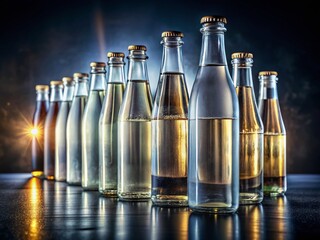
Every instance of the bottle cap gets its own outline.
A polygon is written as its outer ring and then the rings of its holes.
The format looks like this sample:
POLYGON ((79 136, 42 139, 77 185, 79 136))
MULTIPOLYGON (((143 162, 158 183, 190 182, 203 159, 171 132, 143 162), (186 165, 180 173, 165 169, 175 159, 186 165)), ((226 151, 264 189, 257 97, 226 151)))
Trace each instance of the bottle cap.
POLYGON ((252 53, 244 52, 235 52, 237 53, 233 53, 231 56, 232 59, 241 58, 253 58, 253 54, 252 53))
POLYGON ((128 48, 129 52, 131 50, 140 50, 147 51, 147 47, 144 45, 129 45, 128 48))
POLYGON ((200 22, 201 24, 206 23, 219 22, 223 22, 221 23, 227 24, 227 21, 226 17, 220 16, 206 16, 202 17, 200 22))
POLYGON ((73 78, 71 77, 63 77, 62 80, 64 83, 68 83, 73 82, 73 78))
POLYGON ((63 86, 63 82, 59 80, 52 80, 51 82, 50 80, 50 85, 53 86, 61 86, 59 85, 63 86))
POLYGON ((74 73, 73 76, 75 78, 88 78, 89 76, 89 74, 85 73, 74 73))
POLYGON ((104 62, 91 62, 90 65, 90 67, 105 67, 106 65, 106 63, 104 62))
POLYGON ((107 55, 108 58, 113 57, 120 57, 124 58, 125 56, 126 55, 122 52, 108 52, 107 55))
POLYGON ((162 39, 164 37, 179 37, 183 38, 184 36, 185 35, 181 32, 177 31, 164 31, 164 33, 163 31, 161 35, 162 39))
POLYGON ((36 91, 48 91, 49 90, 49 86, 47 85, 36 85, 35 88, 36 91))
POLYGON ((273 76, 271 75, 276 76, 279 74, 275 71, 260 71, 259 74, 259 76, 273 76))

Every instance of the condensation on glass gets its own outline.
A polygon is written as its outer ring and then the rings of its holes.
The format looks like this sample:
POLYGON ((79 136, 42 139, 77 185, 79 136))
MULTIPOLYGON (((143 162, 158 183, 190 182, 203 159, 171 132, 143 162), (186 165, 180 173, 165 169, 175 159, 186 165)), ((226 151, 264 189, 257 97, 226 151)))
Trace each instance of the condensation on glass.
POLYGON ((256 204, 262 202, 263 198, 263 124, 260 117, 254 92, 252 77, 253 54, 245 52, 232 53, 233 78, 236 88, 239 103, 240 125, 239 129, 240 131, 240 154, 239 158, 240 172, 240 204, 256 204))
POLYGON ((199 67, 190 97, 189 114, 189 154, 188 177, 188 201, 190 209, 197 212, 228 213, 232 213, 237 210, 239 203, 239 108, 237 96, 227 65, 225 49, 224 37, 226 18, 218 16, 206 16, 201 19, 202 47, 199 67))
POLYGON ((188 111, 189 97, 185 79, 182 54, 183 36, 183 32, 173 31, 167 31, 162 33, 163 54, 161 67, 152 114, 152 187, 151 198, 154 205, 169 206, 188 206, 187 189, 187 173, 188 151, 188 111))
POLYGON ((261 71, 259 74, 260 85, 259 100, 259 110, 264 126, 264 186, 263 190, 265 195, 278 196, 284 195, 287 189, 286 168, 286 132, 284 123, 282 118, 278 96, 277 88, 278 74, 274 71, 261 71))
POLYGON ((107 197, 117 197, 118 171, 118 117, 120 106, 122 102, 125 87, 124 64, 124 53, 118 52, 107 52, 108 61, 107 64, 108 64, 106 94, 102 107, 99 122, 99 165, 100 163, 99 172, 99 189, 100 193, 107 197))

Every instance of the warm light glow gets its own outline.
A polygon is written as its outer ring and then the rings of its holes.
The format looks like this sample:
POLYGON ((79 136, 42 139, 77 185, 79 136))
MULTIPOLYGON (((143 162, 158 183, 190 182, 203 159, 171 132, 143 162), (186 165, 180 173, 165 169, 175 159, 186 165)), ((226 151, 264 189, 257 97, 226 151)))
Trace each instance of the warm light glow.
POLYGON ((43 171, 32 171, 32 176, 36 177, 40 177, 43 176, 43 171))
POLYGON ((32 128, 30 131, 30 132, 33 136, 37 136, 39 132, 37 128, 32 128))

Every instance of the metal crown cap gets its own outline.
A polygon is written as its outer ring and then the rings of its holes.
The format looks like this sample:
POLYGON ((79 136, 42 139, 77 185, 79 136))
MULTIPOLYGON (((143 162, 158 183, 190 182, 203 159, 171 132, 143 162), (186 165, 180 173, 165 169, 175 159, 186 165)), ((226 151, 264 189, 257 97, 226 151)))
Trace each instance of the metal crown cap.
POLYGON ((248 52, 236 52, 232 54, 231 57, 232 59, 243 58, 253 58, 253 54, 248 52))
POLYGON ((73 76, 75 78, 86 78, 87 77, 88 79, 89 75, 88 73, 74 73, 73 76))
POLYGON ((272 76, 272 75, 276 76, 279 74, 275 71, 260 71, 259 74, 259 76, 272 76))
POLYGON ((106 63, 104 62, 91 62, 90 65, 90 67, 105 67, 106 65, 106 63))
POLYGON ((128 48, 129 52, 131 50, 140 50, 147 51, 147 47, 144 45, 129 45, 128 48))
POLYGON ((62 80, 64 83, 69 83, 74 81, 72 77, 63 77, 62 80))
POLYGON ((227 24, 227 21, 226 17, 221 16, 217 16, 218 15, 214 16, 206 16, 202 17, 200 22, 201 24, 206 23, 219 22, 223 22, 221 23, 227 24))
POLYGON ((113 57, 120 57, 124 58, 125 56, 126 55, 122 52, 108 52, 107 55, 108 58, 113 57))
POLYGON ((59 80, 54 80, 50 81, 50 83, 51 86, 56 86, 63 85, 63 82, 59 80))
POLYGON ((36 85, 35 88, 36 91, 48 91, 49 90, 49 86, 47 85, 36 85))
POLYGON ((162 39, 164 37, 179 37, 183 38, 184 36, 185 35, 181 32, 177 31, 164 31, 164 33, 163 31, 161 35, 162 39))

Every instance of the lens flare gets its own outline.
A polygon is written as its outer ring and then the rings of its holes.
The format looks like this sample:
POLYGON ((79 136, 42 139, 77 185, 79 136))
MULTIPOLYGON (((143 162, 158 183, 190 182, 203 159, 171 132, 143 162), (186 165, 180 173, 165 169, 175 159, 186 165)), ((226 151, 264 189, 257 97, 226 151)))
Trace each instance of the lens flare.
POLYGON ((37 128, 32 128, 30 131, 31 135, 33 136, 37 136, 39 132, 37 128))

